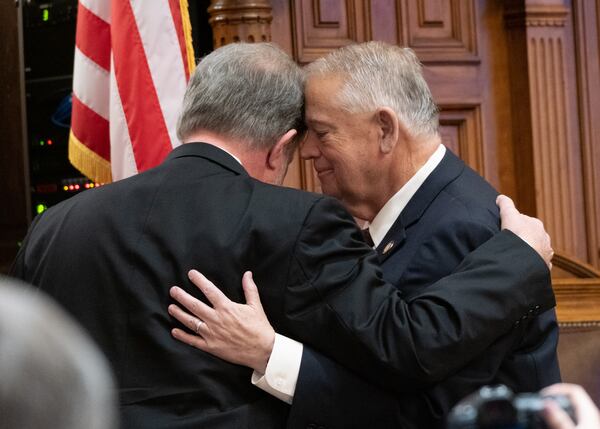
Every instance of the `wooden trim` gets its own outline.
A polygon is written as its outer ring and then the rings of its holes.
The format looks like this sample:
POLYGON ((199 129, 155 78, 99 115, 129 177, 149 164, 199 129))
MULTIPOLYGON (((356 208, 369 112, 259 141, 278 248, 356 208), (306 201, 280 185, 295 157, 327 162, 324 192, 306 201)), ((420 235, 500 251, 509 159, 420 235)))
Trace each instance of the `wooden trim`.
POLYGON ((552 260, 553 265, 556 267, 566 271, 571 274, 576 278, 600 278, 600 271, 591 265, 566 255, 560 252, 556 252, 552 260))
POLYGON ((557 317, 559 322, 563 325, 595 326, 600 324, 600 278, 592 279, 556 279, 552 281, 557 303, 557 317))
POLYGON ((543 4, 526 4, 524 8, 522 6, 518 7, 508 7, 505 14, 505 19, 507 27, 564 27, 569 13, 569 9, 563 5, 543 4))
POLYGON ((209 21, 213 31, 213 46, 215 49, 224 45, 237 42, 266 42, 271 41, 271 23, 273 19, 270 0, 213 0, 208 8, 208 12, 210 16, 209 21))

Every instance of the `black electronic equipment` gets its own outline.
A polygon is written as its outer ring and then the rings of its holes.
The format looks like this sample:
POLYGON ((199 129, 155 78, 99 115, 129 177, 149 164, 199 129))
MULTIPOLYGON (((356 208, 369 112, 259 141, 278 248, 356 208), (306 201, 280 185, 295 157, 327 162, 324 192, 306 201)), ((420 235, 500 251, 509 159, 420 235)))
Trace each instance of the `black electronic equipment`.
POLYGON ((447 429, 543 429, 548 428, 540 414, 544 407, 544 401, 548 399, 553 400, 575 421, 574 409, 566 396, 552 396, 544 397, 536 393, 527 393, 515 394, 507 387, 503 385, 496 386, 485 386, 461 401, 451 410, 447 420, 447 429))
POLYGON ((68 161, 68 141, 70 122, 73 63, 74 59, 77 0, 32 1, 23 1, 23 28, 28 148, 29 155, 32 210, 34 215, 74 194, 74 189, 69 189, 70 182, 92 183, 81 175, 68 161))

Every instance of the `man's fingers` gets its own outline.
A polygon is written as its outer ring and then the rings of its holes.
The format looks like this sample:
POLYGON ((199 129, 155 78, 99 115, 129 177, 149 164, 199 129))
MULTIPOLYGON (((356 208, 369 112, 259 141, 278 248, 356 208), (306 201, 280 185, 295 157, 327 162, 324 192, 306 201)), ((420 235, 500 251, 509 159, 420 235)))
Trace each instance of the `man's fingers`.
POLYGON ((508 197, 504 195, 499 195, 496 200, 496 204, 497 204, 500 210, 500 215, 502 220, 503 228, 506 221, 505 217, 510 216, 518 215, 520 213, 516 208, 513 201, 508 197))
POLYGON ((501 194, 499 195, 498 195, 496 199, 496 203, 500 208, 507 209, 513 208, 516 210, 515 204, 511 198, 505 195, 501 194))
POLYGON ((544 419, 549 429, 574 429, 575 425, 569 416, 552 400, 546 400, 544 406, 543 415, 544 413, 544 419))
POLYGON ((219 288, 218 288, 209 280, 202 274, 196 270, 191 270, 187 273, 189 278, 202 292, 215 308, 220 306, 230 301, 222 292, 219 288))
POLYGON ((193 316, 186 312, 176 305, 173 304, 168 307, 169 314, 193 332, 199 335, 204 336, 208 333, 208 329, 205 323, 197 317, 193 316))
POLYGON ((253 280, 252 271, 246 271, 243 276, 242 280, 242 284, 247 304, 258 308, 262 308, 262 306, 257 286, 253 280))
POLYGON ((172 329, 171 333, 174 338, 184 343, 197 348, 201 350, 208 351, 208 344, 203 337, 187 333, 180 329, 176 328, 172 329))
POLYGON ((177 301, 182 305, 194 315, 202 320, 208 321, 212 321, 214 318, 214 309, 209 306, 201 301, 195 298, 186 292, 182 289, 176 286, 175 286, 170 289, 170 293, 171 297, 177 301))
POLYGON ((585 390, 579 385, 564 383, 559 383, 545 388, 541 391, 542 395, 564 395, 568 396, 570 401, 573 406, 579 424, 583 427, 597 427, 600 420, 599 412, 594 402, 585 390))

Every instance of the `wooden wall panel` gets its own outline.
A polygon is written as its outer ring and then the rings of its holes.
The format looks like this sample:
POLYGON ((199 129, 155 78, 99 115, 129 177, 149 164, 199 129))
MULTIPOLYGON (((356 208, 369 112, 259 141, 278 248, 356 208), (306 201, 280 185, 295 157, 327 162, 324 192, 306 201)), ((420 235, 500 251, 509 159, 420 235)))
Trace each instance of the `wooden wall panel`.
MULTIPOLYGON (((298 62, 307 63, 339 47, 355 42, 370 40, 379 40, 411 46, 426 66, 425 74, 437 102, 449 107, 443 113, 444 133, 456 143, 456 150, 465 156, 466 161, 493 182, 497 182, 494 168, 486 168, 486 153, 482 132, 483 110, 480 103, 486 96, 482 93, 488 90, 480 77, 477 32, 477 3, 473 0, 401 0, 341 1, 297 0, 290 2, 289 11, 285 1, 273 1, 274 23, 279 21, 279 28, 273 30, 273 41, 280 41, 284 47, 289 44, 283 26, 287 18, 277 15, 290 12, 292 53, 298 62)), ((308 190, 319 191, 318 180, 309 168, 310 164, 296 160, 286 181, 287 186, 300 186, 308 190)))
POLYGON ((442 104, 440 114, 440 131, 443 143, 470 166, 481 174, 485 176, 485 166, 483 160, 481 110, 479 105, 465 105, 443 106, 442 104))
POLYGON ((471 0, 406 0, 402 3, 401 18, 399 27, 401 43, 414 49, 421 60, 426 63, 447 62, 479 62, 477 45, 476 4, 471 0))
POLYGON ((400 15, 401 6, 398 1, 380 0, 372 0, 368 3, 371 31, 371 36, 372 40, 384 41, 393 44, 398 44, 402 36, 398 23, 401 22, 400 15))
POLYGON ((367 16, 369 9, 364 1, 354 0, 336 1, 314 0, 295 0, 292 7, 295 42, 295 58, 301 63, 308 63, 325 54, 331 50, 355 42, 362 42, 370 39, 370 21, 367 16))

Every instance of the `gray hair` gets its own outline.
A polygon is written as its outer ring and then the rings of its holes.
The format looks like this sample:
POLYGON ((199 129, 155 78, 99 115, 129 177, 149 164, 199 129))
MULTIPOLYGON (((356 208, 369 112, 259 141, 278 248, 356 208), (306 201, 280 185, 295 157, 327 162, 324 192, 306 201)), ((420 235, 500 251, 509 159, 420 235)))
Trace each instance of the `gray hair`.
POLYGON ((200 61, 190 80, 184 98, 182 112, 179 118, 177 130, 178 136, 182 141, 196 131, 203 129, 247 142, 250 147, 256 149, 269 148, 290 129, 303 130, 303 73, 294 61, 278 47, 269 43, 235 43, 217 49, 200 61))
POLYGON ((365 112, 386 106, 394 110, 400 119, 414 135, 435 135, 438 131, 438 110, 422 72, 422 67, 415 53, 409 48, 403 48, 382 42, 369 42, 347 46, 336 50, 306 66, 307 79, 315 75, 334 74, 341 75, 344 79, 344 86, 337 99, 344 109, 352 113, 365 112))
POLYGON ((34 429, 43 428, 68 429, 109 429, 117 427, 116 401, 113 380, 106 361, 98 349, 80 327, 60 308, 48 298, 30 287, 15 280, 0 277, 0 429, 34 429))

